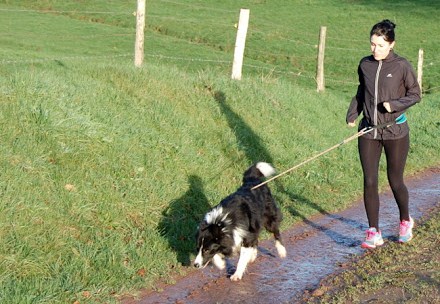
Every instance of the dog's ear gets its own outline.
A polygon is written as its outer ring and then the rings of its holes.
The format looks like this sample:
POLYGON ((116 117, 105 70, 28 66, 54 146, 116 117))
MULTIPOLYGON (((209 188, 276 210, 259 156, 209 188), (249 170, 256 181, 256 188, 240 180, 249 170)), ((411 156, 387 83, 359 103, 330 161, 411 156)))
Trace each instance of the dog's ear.
POLYGON ((225 223, 221 221, 219 222, 214 225, 212 225, 212 230, 217 236, 222 235, 224 227, 225 227, 225 223))
POLYGON ((204 220, 200 223, 199 228, 200 231, 205 231, 207 228, 208 230, 209 224, 204 220))
POLYGON ((204 221, 202 221, 197 227, 195 231, 195 236, 196 240, 197 240, 203 231, 207 229, 207 223, 204 221))
POLYGON ((219 229, 220 231, 225 227, 225 223, 221 221, 217 223, 213 224, 209 224, 204 220, 203 220, 198 227, 198 231, 202 232, 207 230, 208 229, 219 229))

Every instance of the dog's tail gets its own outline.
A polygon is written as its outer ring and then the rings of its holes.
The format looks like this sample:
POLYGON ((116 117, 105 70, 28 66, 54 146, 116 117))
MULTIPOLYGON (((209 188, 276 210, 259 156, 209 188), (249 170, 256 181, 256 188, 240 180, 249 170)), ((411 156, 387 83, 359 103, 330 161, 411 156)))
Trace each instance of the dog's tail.
POLYGON ((276 171, 275 170, 269 163, 263 162, 259 162, 254 166, 260 171, 263 176, 267 177, 272 175, 275 174, 276 171))
POLYGON ((244 181, 248 181, 252 179, 260 180, 263 177, 267 177, 272 175, 276 172, 274 168, 268 163, 264 162, 259 162, 248 168, 244 174, 243 179, 244 181))

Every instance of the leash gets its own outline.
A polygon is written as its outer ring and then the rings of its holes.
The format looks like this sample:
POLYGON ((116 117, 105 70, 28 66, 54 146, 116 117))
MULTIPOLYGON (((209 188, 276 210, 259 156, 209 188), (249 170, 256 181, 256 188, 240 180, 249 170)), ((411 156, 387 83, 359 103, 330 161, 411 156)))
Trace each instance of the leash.
POLYGON ((398 117, 397 117, 395 121, 389 122, 374 126, 368 126, 362 129, 355 134, 345 139, 341 142, 327 149, 308 159, 281 173, 255 186, 251 190, 256 189, 268 183, 273 180, 282 176, 292 171, 325 154, 351 141, 372 131, 376 129, 387 128, 395 124, 399 124, 404 123, 407 119, 404 113, 398 117))

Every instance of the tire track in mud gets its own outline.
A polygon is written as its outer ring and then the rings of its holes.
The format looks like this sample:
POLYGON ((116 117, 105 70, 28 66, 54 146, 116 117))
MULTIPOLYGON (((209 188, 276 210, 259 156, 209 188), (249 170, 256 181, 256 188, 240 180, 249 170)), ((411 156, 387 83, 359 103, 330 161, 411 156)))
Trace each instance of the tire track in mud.
MULTIPOLYGON (((200 304, 214 303, 300 303, 305 290, 316 288, 321 280, 330 274, 340 271, 343 265, 350 260, 353 255, 361 255, 366 251, 360 247, 367 224, 364 208, 362 201, 357 201, 349 208, 336 214, 321 214, 305 220, 282 233, 283 238, 288 254, 286 259, 279 259, 272 239, 260 242, 259 255, 256 261, 249 265, 242 281, 232 282, 228 279, 224 271, 220 271, 211 266, 199 271, 194 271, 179 280, 173 285, 164 286, 161 292, 144 292, 139 299, 124 299, 123 304, 182 303, 200 304)), ((440 167, 429 169, 415 176, 406 179, 410 197, 410 208, 411 216, 417 221, 440 203, 440 167)), ((381 204, 380 215, 382 232, 385 242, 393 242, 397 241, 399 219, 397 206, 390 190, 380 193, 381 204)), ((235 265, 238 260, 234 259, 230 261, 235 265)), ((414 233, 417 238, 417 226, 414 233)))

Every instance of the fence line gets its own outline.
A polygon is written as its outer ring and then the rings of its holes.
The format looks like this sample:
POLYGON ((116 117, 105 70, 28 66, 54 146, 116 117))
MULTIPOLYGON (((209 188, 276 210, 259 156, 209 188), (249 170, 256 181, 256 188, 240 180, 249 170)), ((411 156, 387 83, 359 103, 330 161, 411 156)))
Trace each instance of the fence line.
MULTIPOLYGON (((122 15, 126 15, 133 16, 133 11, 128 12, 106 11, 81 11, 77 10, 73 11, 53 10, 24 9, 0 9, 0 11, 13 12, 23 12, 46 13, 73 14, 71 13, 81 14, 79 13, 90 14, 95 14, 122 15)), ((195 19, 182 18, 178 18, 166 16, 160 16, 149 13, 145 15, 148 19, 153 18, 158 18, 165 19, 182 22, 191 23, 199 23, 199 20, 195 19)), ((171 1, 164 0, 159 2, 170 3, 189 7, 198 8, 203 8, 208 10, 217 11, 221 11, 233 13, 236 13, 236 10, 226 10, 211 8, 203 6, 199 6, 171 1)), ((284 40, 311 46, 311 47, 315 47, 315 45, 297 39, 293 39, 284 37, 278 37, 279 40, 284 40)), ((326 40, 334 40, 354 42, 365 42, 365 40, 358 40, 339 38, 329 38, 326 40)), ((215 26, 221 25, 230 28, 234 25, 230 23, 214 22, 215 26)), ((306 35, 310 37, 310 39, 315 40, 317 34, 313 33, 303 33, 302 36, 306 35)), ((250 24, 249 28, 252 28, 252 33, 258 33, 265 34, 267 33, 256 29, 250 24)), ((276 27, 280 27, 277 23, 265 22, 261 24, 268 24, 276 27)))
MULTIPOLYGON (((30 64, 66 60, 79 60, 123 58, 123 57, 132 58, 134 54, 128 53, 126 54, 109 55, 99 56, 73 56, 50 58, 45 58, 26 60, 1 60, 0 65, 11 64, 30 64)), ((220 60, 196 58, 168 56, 159 54, 145 54, 145 56, 162 60, 169 60, 193 62, 205 62, 222 64, 230 66, 231 62, 230 60, 220 60)), ((262 70, 268 70, 274 73, 291 76, 310 79, 315 81, 315 77, 312 75, 306 75, 304 71, 299 71, 295 72, 291 71, 282 71, 275 67, 268 67, 249 64, 243 64, 244 67, 262 70)), ((327 76, 326 81, 334 83, 346 84, 356 86, 359 84, 350 80, 335 79, 327 76)), ((429 92, 435 90, 440 89, 440 85, 436 87, 432 87, 422 91, 429 92)))
POLYGON ((174 1, 166 0, 161 0, 158 2, 168 3, 177 5, 181 6, 185 6, 187 7, 200 9, 200 8, 212 11, 218 11, 225 12, 236 13, 236 10, 229 10, 216 8, 203 6, 196 5, 184 3, 174 1))
POLYGON ((423 90, 424 93, 439 89, 440 89, 440 86, 436 86, 438 87, 431 87, 428 89, 423 90))
POLYGON ((129 57, 133 57, 132 53, 128 54, 124 54, 108 55, 84 56, 69 56, 50 58, 38 58, 26 60, 0 60, 0 65, 5 64, 29 64, 47 62, 55 61, 70 60, 82 60, 97 59, 95 58, 102 59, 109 59, 114 58, 129 57))
MULTIPOLYGON (((163 19, 167 20, 176 21, 182 23, 199 24, 200 22, 200 20, 196 19, 191 19, 185 18, 185 19, 167 16, 160 16, 149 13, 149 14, 145 15, 147 16, 147 19, 163 19)), ((231 22, 232 23, 227 23, 223 22, 213 21, 212 24, 217 27, 221 26, 227 28, 233 28, 234 26, 235 25, 231 22)))
POLYGON ((281 40, 286 41, 299 44, 313 48, 317 48, 317 44, 314 44, 306 42, 296 39, 293 39, 281 37, 278 39, 281 40))
POLYGON ((274 67, 266 67, 249 64, 243 64, 243 66, 258 69, 265 70, 269 70, 275 73, 288 75, 292 76, 301 77, 312 79, 315 79, 315 77, 311 75, 306 75, 305 76, 304 71, 293 72, 291 71, 283 71, 277 70, 280 68, 274 67))
POLYGON ((282 57, 291 59, 310 60, 316 60, 316 55, 312 56, 296 56, 291 52, 288 50, 285 52, 283 53, 267 52, 253 49, 248 52, 251 52, 253 54, 261 54, 261 56, 270 57, 268 58, 278 57, 282 57))
MULTIPOLYGON (((71 56, 55 58, 23 60, 0 60, 0 64, 18 64, 33 63, 58 60, 76 60, 99 58, 109 58, 132 57, 132 54, 115 54, 117 55, 77 56, 71 56)), ((15 12, 58 13, 75 13, 94 14, 127 15, 132 16, 132 13, 124 12, 98 11, 72 11, 50 10, 11 9, 0 9, 0 12, 15 12)), ((155 54, 145 54, 145 56, 161 59, 176 60, 198 62, 206 62, 222 64, 231 64, 231 61, 210 59, 177 57, 155 54)), ((305 75, 305 71, 289 72, 278 71, 276 68, 258 66, 250 64, 242 64, 248 68, 268 69, 278 73, 299 77, 305 77, 316 80, 316 77, 305 75)), ((294 59, 313 59, 316 57, 293 56, 289 53, 276 53, 264 52, 257 50, 253 50, 253 52, 275 56, 280 55, 294 59)), ((297 44, 299 44, 317 49, 317 45, 298 39, 294 39, 283 37, 276 37, 276 40, 287 41, 297 44)), ((84 39, 100 37, 131 36, 135 33, 125 33, 121 34, 98 35, 78 36, 73 37, 84 39)), ((326 44, 326 50, 340 50, 358 52, 366 52, 365 48, 360 49, 354 48, 343 48, 326 44)), ((428 56, 422 66, 430 69, 430 75, 432 75, 432 67, 438 64, 438 58, 434 58, 430 61, 428 56)), ((341 80, 325 77, 331 82, 350 84, 358 84, 349 80, 341 80)), ((205 7, 201 7, 179 3, 174 1, 161 1, 161 2, 200 8, 208 10, 212 8, 205 7)), ((327 37, 328 41, 354 41, 349 39, 327 37)), ((271 34, 260 30, 253 30, 251 34, 260 33, 267 37, 271 34)), ((196 45, 200 44, 204 45, 206 43, 194 43, 183 38, 173 37, 196 45)), ((438 89, 438 87, 432 87, 423 91, 427 92, 438 89)), ((223 23, 224 26, 232 27, 232 24, 223 23)), ((332 63, 333 66, 341 66, 336 63, 332 63)), ((219 11, 233 12, 229 10, 221 10, 219 11)), ((181 21, 185 21, 185 19, 178 19, 181 21)), ((0 36, 5 36, 3 32, 0 36)), ((316 33, 314 37, 316 40, 316 33)), ((216 23, 217 25, 222 23, 216 23)))
MULTIPOLYGON (((106 59, 126 57, 133 57, 133 54, 127 54, 108 55, 100 56, 71 56, 51 58, 42 58, 26 60, 0 60, 0 65, 5 64, 28 64, 48 62, 66 60, 79 60, 102 59, 106 59)), ((207 59, 188 57, 184 57, 168 56, 160 54, 145 54, 146 57, 155 58, 161 60, 187 61, 188 62, 205 62, 223 64, 228 65, 232 64, 230 60, 221 60, 207 59)), ((292 76, 303 77, 311 79, 314 79, 314 76, 304 75, 304 71, 293 72, 291 71, 277 71, 277 67, 267 67, 249 64, 243 64, 244 67, 265 70, 271 70, 279 74, 291 75, 292 76)))
MULTIPOLYGON (((133 16, 133 12, 100 11, 72 11, 50 10, 42 10, 20 9, 0 9, 0 11, 31 12, 45 12, 68 13, 86 13, 91 14, 96 13, 103 14, 128 15, 133 16)), ((343 41, 354 42, 367 43, 366 40, 360 40, 346 39, 337 37, 333 37, 329 34, 326 39, 327 43, 326 50, 330 49, 339 50, 359 52, 366 52, 366 48, 348 48, 336 47, 329 45, 329 41, 343 41)), ((280 40, 287 41, 308 46, 317 49, 317 44, 306 42, 302 40, 283 37, 276 37, 280 40)), ((194 23, 198 23, 198 20, 181 19, 177 19, 173 17, 161 17, 155 16, 151 14, 147 14, 146 18, 165 18, 170 19, 176 21, 194 23)), ((170 3, 191 7, 211 9, 211 8, 181 3, 173 1, 163 0, 159 2, 170 3)), ((233 24, 215 22, 216 26, 220 24, 224 26, 229 28, 233 27, 233 24)), ((262 34, 268 33, 260 30, 253 29, 251 34, 259 33, 262 34)), ((309 33, 308 36, 313 37, 312 39, 316 40, 316 33, 309 33)), ((223 11, 236 13, 236 11, 225 10, 223 11)), ((114 34, 117 35, 130 35, 130 33, 126 34, 114 34)), ((278 24, 272 23, 267 23, 272 25, 276 25, 278 24)), ((113 36, 111 35, 101 35, 104 36, 113 36)), ((252 28, 252 24, 248 27, 252 28)), ((1 37, 4 33, 0 33, 1 37)), ((100 35, 96 35, 96 37, 100 37, 100 35)), ((135 34, 134 30, 132 34, 135 34)), ((95 37, 94 35, 89 37, 95 37)), ((80 36, 74 36, 77 37, 82 37, 80 36)))
MULTIPOLYGON (((133 54, 129 53, 123 54, 107 55, 85 56, 70 56, 47 58, 42 58, 26 60, 0 60, 0 64, 20 64, 37 63, 54 61, 69 60, 75 60, 106 59, 126 57, 133 57, 133 54)), ((204 58, 184 57, 171 56, 159 54, 145 54, 146 57, 154 58, 162 60, 184 61, 189 62, 203 62, 223 64, 230 65, 232 61, 228 60, 208 59, 204 58)), ((315 77, 311 75, 304 75, 308 72, 298 70, 297 72, 289 71, 282 71, 278 70, 279 68, 272 66, 273 67, 268 67, 251 64, 244 63, 242 66, 250 68, 266 70, 272 70, 279 74, 283 74, 312 79, 315 79, 315 77)), ((357 82, 353 82, 349 80, 340 80, 329 77, 326 77, 326 80, 333 82, 348 83, 357 85, 357 82)), ((432 90, 440 87, 434 87, 424 91, 432 90)), ((425 64, 424 67, 432 67, 428 64, 425 64)), ((332 66, 342 66, 340 65, 332 64, 332 66)), ((356 74, 353 78, 357 78, 356 74)))
POLYGON ((430 61, 429 63, 425 63, 425 64, 424 66, 428 67, 432 67, 436 65, 440 64, 440 61, 430 61))
MULTIPOLYGON (((49 37, 54 38, 55 38, 59 41, 60 40, 71 40, 72 38, 81 39, 85 39, 105 37, 121 37, 132 36, 132 38, 135 34, 135 32, 131 33, 110 34, 101 34, 85 35, 81 35, 69 34, 68 36, 64 35, 52 35, 49 37)), ((6 33, 2 32, 4 33, 0 33, 0 37, 10 37, 16 39, 17 39, 17 36, 13 34, 6 33)), ((35 38, 35 35, 27 35, 25 36, 21 36, 21 38, 26 38, 31 39, 35 38)))
POLYGON ((145 56, 157 58, 162 59, 179 60, 183 61, 198 62, 209 62, 222 63, 231 64, 231 61, 229 60, 219 60, 209 59, 191 58, 179 57, 169 56, 158 54, 146 54, 145 56))
POLYGON ((1 11, 10 12, 24 12, 43 13, 47 13, 68 14, 74 13, 93 14, 103 14, 122 15, 131 15, 134 13, 130 12, 126 12, 106 11, 63 11, 59 10, 41 9, 6 9, 0 8, 0 13, 1 11))

